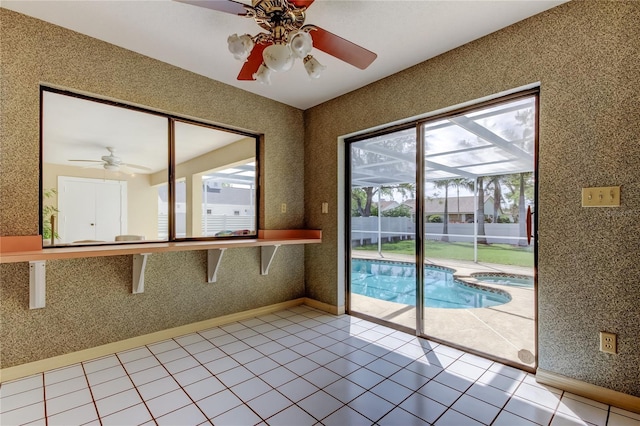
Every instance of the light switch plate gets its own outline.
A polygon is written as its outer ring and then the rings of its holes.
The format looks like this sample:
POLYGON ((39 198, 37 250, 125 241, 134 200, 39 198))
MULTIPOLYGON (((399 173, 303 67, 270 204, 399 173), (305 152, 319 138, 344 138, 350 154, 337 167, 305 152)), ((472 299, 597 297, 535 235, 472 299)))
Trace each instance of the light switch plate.
POLYGON ((582 188, 582 207, 620 207, 620 198, 621 186, 614 186, 610 187, 600 187, 582 188))

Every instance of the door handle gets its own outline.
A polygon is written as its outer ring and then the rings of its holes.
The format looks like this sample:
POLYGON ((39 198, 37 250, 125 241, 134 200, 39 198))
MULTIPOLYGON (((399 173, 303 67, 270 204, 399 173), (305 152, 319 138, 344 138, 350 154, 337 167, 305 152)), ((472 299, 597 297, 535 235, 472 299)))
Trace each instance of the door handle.
POLYGON ((532 215, 531 206, 529 205, 527 209, 526 222, 526 226, 527 240, 529 246, 531 242, 532 232, 532 215))

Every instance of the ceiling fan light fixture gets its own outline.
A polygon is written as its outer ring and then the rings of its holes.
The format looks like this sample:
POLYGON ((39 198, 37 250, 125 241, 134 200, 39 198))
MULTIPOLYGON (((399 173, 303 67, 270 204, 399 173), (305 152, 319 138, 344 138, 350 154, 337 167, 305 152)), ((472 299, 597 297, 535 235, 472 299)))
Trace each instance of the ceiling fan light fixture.
POLYGON ((290 41, 290 47, 292 52, 296 57, 301 58, 305 58, 311 51, 313 47, 313 43, 311 35, 305 31, 297 31, 292 34, 290 41))
POLYGON ((272 71, 279 72, 287 71, 292 68, 295 59, 289 46, 282 43, 276 43, 264 48, 263 55, 264 64, 272 71))
POLYGON ((263 63, 262 63, 259 68, 257 72, 253 74, 253 78, 257 81, 262 84, 269 85, 271 84, 270 76, 272 71, 263 63))
POLYGON ((247 4, 248 0, 241 1, 235 0, 173 0, 252 19, 264 30, 253 37, 248 34, 240 36, 234 34, 228 37, 229 50, 235 58, 245 62, 236 79, 243 81, 259 78, 261 83, 269 84, 270 73, 287 71, 292 68, 296 59, 302 59, 306 70, 311 78, 318 78, 325 68, 309 55, 314 47, 321 51, 362 70, 366 69, 378 56, 367 49, 315 25, 305 24, 307 9, 315 0, 251 0, 251 5, 247 4))
POLYGON ((305 69, 310 77, 315 79, 319 78, 323 70, 327 67, 321 64, 320 64, 318 60, 311 55, 307 55, 303 60, 304 65, 305 69))
POLYGON ((119 169, 119 165, 115 164, 112 164, 106 163, 103 165, 104 169, 111 171, 116 171, 119 169))
POLYGON ((234 58, 242 62, 246 62, 254 46, 254 43, 251 37, 247 34, 239 36, 237 34, 233 34, 227 38, 229 52, 230 51, 233 54, 234 58))

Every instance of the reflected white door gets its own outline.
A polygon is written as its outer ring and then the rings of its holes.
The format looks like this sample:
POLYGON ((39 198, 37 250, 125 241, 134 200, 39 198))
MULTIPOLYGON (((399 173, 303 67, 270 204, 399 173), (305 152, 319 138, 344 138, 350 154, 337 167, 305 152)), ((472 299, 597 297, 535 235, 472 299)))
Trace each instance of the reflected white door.
POLYGON ((58 182, 59 235, 61 243, 71 243, 75 241, 91 240, 102 241, 114 241, 116 235, 126 234, 126 182, 120 181, 76 178, 60 176, 58 182))

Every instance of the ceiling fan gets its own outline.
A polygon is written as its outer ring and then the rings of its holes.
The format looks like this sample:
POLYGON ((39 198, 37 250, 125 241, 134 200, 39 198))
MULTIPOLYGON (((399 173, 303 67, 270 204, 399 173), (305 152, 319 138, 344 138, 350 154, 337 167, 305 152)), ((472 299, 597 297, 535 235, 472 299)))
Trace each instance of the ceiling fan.
POLYGON ((255 80, 269 85, 271 73, 290 70, 296 58, 302 59, 305 68, 310 77, 318 78, 324 68, 310 53, 314 47, 360 69, 365 69, 377 58, 376 54, 358 45, 317 26, 309 24, 304 25, 307 9, 315 0, 252 0, 252 6, 232 0, 175 0, 175 1, 254 19, 258 25, 268 32, 261 32, 254 36, 233 34, 227 39, 229 49, 235 58, 244 62, 237 80, 255 80))
POLYGON ((147 171, 151 171, 151 169, 147 167, 128 163, 123 163, 121 158, 115 155, 116 148, 112 147, 105 147, 109 151, 109 155, 102 156, 100 160, 78 159, 67 160, 69 161, 76 162, 80 162, 101 163, 102 167, 106 170, 113 171, 118 171, 121 167, 125 167, 133 169, 138 169, 147 171))

